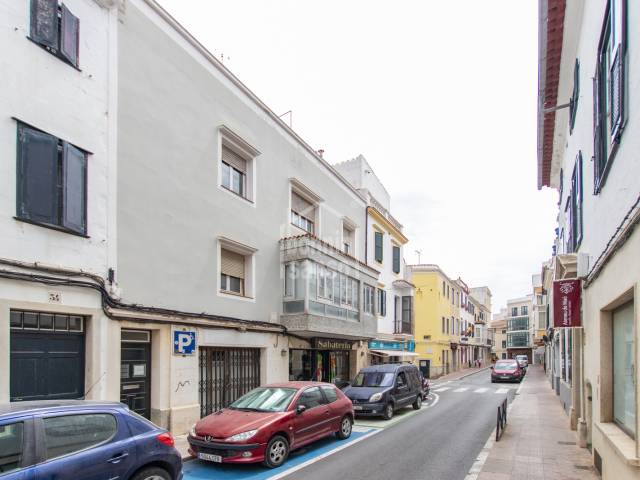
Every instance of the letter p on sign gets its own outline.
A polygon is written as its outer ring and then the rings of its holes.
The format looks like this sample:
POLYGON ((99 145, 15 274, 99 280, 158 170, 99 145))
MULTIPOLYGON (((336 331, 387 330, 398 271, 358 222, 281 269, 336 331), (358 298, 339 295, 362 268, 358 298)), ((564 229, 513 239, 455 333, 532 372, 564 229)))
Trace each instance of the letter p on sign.
POLYGON ((194 331, 179 331, 175 330, 174 333, 173 343, 174 345, 174 354, 181 355, 193 355, 195 351, 196 345, 196 336, 194 331))

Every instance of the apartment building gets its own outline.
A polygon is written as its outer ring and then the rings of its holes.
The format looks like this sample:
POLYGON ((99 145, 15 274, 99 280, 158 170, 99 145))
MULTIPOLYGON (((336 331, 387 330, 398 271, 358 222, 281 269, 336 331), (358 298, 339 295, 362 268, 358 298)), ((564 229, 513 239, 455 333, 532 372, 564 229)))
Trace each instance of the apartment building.
POLYGON ((591 2, 573 2, 542 0, 540 4, 538 143, 538 188, 549 187, 558 190, 558 222, 552 260, 543 269, 543 285, 547 289, 551 327, 548 331, 547 356, 551 355, 553 381, 559 385, 561 400, 568 408, 570 425, 578 430, 577 441, 592 452, 594 464, 604 478, 635 479, 640 473, 640 399, 638 366, 640 333, 638 311, 638 286, 640 282, 640 236, 636 227, 640 219, 640 165, 638 161, 640 100, 636 95, 640 53, 632 47, 639 44, 640 3, 624 0, 595 0, 591 2))
POLYGON ((527 355, 529 363, 533 363, 533 328, 530 316, 532 309, 532 295, 522 297, 508 300, 506 309, 507 317, 507 358, 515 358, 516 355, 527 355))
POLYGON ((490 328, 493 332, 494 338, 494 346, 492 351, 494 359, 508 359, 507 342, 507 312, 506 308, 502 308, 498 314, 494 314, 492 322, 490 324, 490 328))
MULTIPOLYGON (((403 232, 403 226, 391 213, 391 197, 363 155, 334 165, 334 168, 356 188, 366 200, 367 223, 365 229, 365 247, 364 256, 368 265, 380 272, 374 295, 373 309, 377 318, 377 328, 376 337, 368 342, 369 362, 373 364, 412 361, 416 357, 413 331, 414 315, 414 286, 410 281, 404 258, 404 248, 408 241, 403 232)), ((343 234, 343 250, 348 253, 352 248, 352 231, 347 225, 343 234)))
POLYGON ((117 71, 115 33, 118 11, 105 0, 32 1, 0 0, 0 57, 3 85, 0 101, 0 299, 0 349, 7 353, 0 358, 0 402, 66 398, 119 398, 120 366, 110 347, 119 343, 119 332, 113 328, 104 308, 104 296, 118 293, 108 282, 109 273, 117 263, 115 210, 117 97, 114 88, 117 71))
POLYGON ((470 289, 470 298, 473 306, 474 324, 474 338, 475 342, 474 351, 474 358, 480 360, 481 365, 487 365, 491 360, 491 353, 494 339, 489 331, 489 323, 491 319, 492 299, 492 294, 490 290, 486 285, 481 287, 475 287, 470 289))

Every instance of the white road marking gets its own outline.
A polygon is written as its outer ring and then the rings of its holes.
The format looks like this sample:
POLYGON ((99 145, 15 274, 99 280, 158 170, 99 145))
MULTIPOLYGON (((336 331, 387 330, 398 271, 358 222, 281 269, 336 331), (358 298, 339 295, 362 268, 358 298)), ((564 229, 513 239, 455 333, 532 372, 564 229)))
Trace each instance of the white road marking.
POLYGON ((453 391, 455 393, 459 393, 464 392, 468 390, 468 388, 464 387, 460 388, 459 388, 453 391))
POLYGON ((438 402, 440 398, 436 393, 430 393, 428 397, 434 397, 434 399, 432 403, 427 405, 423 407, 425 409, 430 408, 436 405, 438 402))
POLYGON ((497 390, 494 392, 497 394, 503 394, 509 392, 510 389, 506 388, 501 388, 497 390))
POLYGON ((449 388, 451 387, 443 387, 439 388, 433 391, 436 392, 443 392, 451 389, 449 388))
POLYGON ((329 451, 300 464, 296 466, 286 470, 279 474, 269 478, 269 480, 277 480, 289 475, 304 468, 325 458, 331 455, 347 448, 357 443, 369 438, 374 435, 381 432, 383 429, 373 429, 373 431, 351 442, 329 451))
POLYGON ((483 393, 487 391, 489 389, 487 388, 479 388, 475 390, 474 389, 474 393, 483 393))

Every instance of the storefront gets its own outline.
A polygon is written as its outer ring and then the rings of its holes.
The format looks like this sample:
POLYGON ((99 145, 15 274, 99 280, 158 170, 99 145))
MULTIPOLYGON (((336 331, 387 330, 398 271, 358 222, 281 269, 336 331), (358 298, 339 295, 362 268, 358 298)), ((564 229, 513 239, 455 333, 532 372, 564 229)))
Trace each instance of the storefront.
POLYGON ((335 383, 349 381, 356 372, 351 375, 351 358, 353 354, 354 342, 347 340, 342 340, 314 338, 311 342, 311 348, 292 348, 289 352, 289 380, 294 381, 302 380, 307 381, 311 380, 335 383))
POLYGON ((370 363, 373 365, 389 363, 398 363, 411 361, 419 355, 415 351, 415 344, 414 340, 404 341, 371 340, 368 344, 370 359, 370 363))

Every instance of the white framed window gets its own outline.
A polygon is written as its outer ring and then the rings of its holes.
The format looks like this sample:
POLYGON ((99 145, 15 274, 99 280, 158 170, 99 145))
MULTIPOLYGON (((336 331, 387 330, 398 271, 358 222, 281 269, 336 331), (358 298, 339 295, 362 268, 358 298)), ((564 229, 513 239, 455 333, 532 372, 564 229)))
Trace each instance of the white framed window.
POLYGON ((363 306, 364 312, 373 315, 375 310, 374 306, 375 300, 374 301, 375 293, 375 288, 369 285, 364 285, 363 290, 363 306))
POLYGON ((342 239, 342 248, 344 253, 348 255, 355 256, 355 227, 354 223, 346 219, 343 220, 342 239))
POLYGON ((295 191, 291 191, 291 224, 311 234, 315 234, 315 220, 316 206, 310 201, 295 191))
POLYGON ((250 203, 255 205, 256 197, 256 171, 255 158, 261 153, 224 125, 219 127, 219 157, 218 168, 219 188, 228 193, 245 200, 250 203))
POLYGON ((254 301, 254 294, 255 249, 224 237, 218 238, 218 275, 219 279, 218 292, 219 295, 251 300, 254 301))

